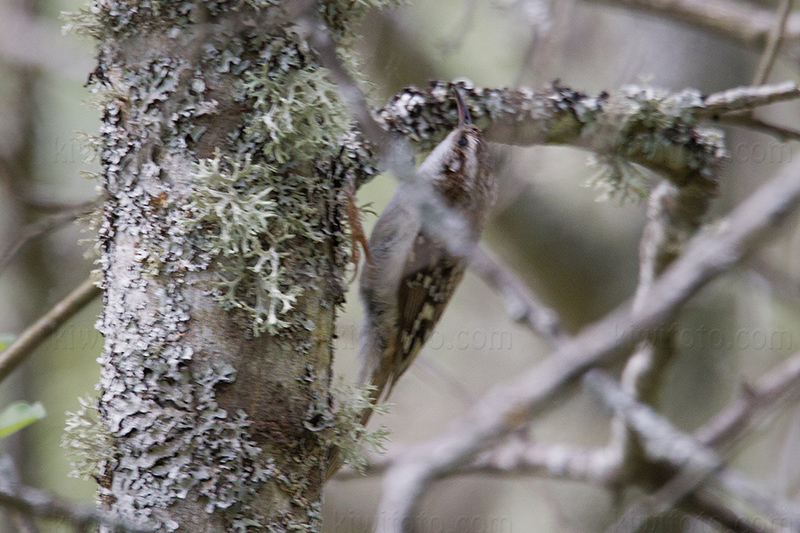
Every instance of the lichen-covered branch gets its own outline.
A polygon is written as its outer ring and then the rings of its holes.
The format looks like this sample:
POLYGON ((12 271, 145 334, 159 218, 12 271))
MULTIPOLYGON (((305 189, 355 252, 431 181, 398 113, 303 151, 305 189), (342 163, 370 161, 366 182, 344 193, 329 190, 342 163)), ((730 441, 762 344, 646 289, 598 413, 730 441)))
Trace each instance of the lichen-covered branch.
MULTIPOLYGON (((758 87, 746 87, 705 96, 692 88, 673 94, 644 87, 628 86, 615 93, 606 92, 593 96, 555 84, 550 92, 536 93, 526 89, 499 89, 475 87, 462 83, 460 87, 475 119, 484 128, 487 139, 494 142, 514 145, 561 144, 591 150, 609 169, 609 182, 622 188, 631 186, 624 176, 631 173, 627 166, 632 161, 659 173, 678 186, 694 186, 702 193, 714 190, 716 171, 725 154, 721 133, 714 129, 699 126, 700 120, 800 97, 800 89, 792 83, 758 87)), ((425 146, 432 146, 453 123, 449 84, 434 81, 428 89, 410 87, 395 95, 378 113, 389 129, 403 134, 425 146)))

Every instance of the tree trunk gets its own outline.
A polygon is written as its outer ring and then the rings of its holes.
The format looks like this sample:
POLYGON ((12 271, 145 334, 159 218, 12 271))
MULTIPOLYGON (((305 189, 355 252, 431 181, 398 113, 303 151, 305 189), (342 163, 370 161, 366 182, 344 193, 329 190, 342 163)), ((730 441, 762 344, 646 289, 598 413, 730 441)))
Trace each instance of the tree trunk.
MULTIPOLYGON (((371 175, 367 153, 357 142, 345 110, 305 42, 293 32, 281 6, 255 2, 201 2, 97 1, 77 24, 100 40, 99 66, 92 75, 104 114, 99 142, 106 199, 99 234, 105 310, 98 324, 106 340, 102 359, 100 414, 111 457, 97 465, 101 503, 122 517, 154 522, 160 531, 318 531, 325 455, 334 433, 330 386, 335 316, 342 299, 350 243, 342 223, 342 184, 349 179, 360 183, 371 175)), ((329 1, 322 16, 341 40, 348 40, 350 22, 364 10, 329 1)))

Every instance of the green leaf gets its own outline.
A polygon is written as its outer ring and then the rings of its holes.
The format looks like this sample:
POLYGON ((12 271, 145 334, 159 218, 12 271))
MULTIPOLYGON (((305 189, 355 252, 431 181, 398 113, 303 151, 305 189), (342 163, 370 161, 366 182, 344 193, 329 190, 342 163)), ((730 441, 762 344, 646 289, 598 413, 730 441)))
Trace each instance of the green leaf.
POLYGON ((32 404, 28 404, 24 402, 15 402, 7 407, 0 415, 0 438, 7 436, 36 421, 44 417, 46 413, 43 405, 39 402, 32 404))
POLYGON ((14 337, 12 335, 8 334, 0 334, 0 351, 5 350, 5 348, 9 345, 14 341, 14 337))

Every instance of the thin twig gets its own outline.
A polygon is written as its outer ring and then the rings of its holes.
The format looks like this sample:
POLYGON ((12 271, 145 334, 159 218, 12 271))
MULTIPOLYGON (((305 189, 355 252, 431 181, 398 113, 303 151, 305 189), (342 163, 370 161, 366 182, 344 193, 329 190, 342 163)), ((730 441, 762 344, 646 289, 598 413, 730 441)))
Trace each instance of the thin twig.
POLYGON ((470 257, 470 267, 477 271, 487 284, 495 290, 505 301, 508 315, 516 322, 525 325, 533 332, 549 342, 551 346, 558 346, 566 337, 561 320, 556 312, 542 303, 527 287, 519 277, 496 260, 485 250, 478 247, 470 257))
POLYGON ((782 0, 778 10, 778 15, 776 23, 768 37, 765 49, 760 59, 754 79, 752 84, 757 86, 762 85, 766 82, 771 72, 778 54, 786 30, 786 26, 794 4, 794 0, 782 0))
POLYGON ((733 125, 761 132, 772 136, 783 142, 789 140, 800 141, 800 130, 793 129, 768 123, 753 116, 750 112, 742 114, 731 114, 720 117, 717 119, 720 123, 733 125))
POLYGON ((0 255, 0 274, 4 271, 19 251, 27 244, 38 237, 46 234, 89 213, 96 208, 98 202, 94 201, 78 205, 64 211, 30 224, 23 228, 15 241, 5 250, 0 255))
POLYGON ((749 110, 784 101, 792 100, 800 97, 800 87, 794 82, 789 81, 768 85, 739 87, 712 94, 704 97, 701 105, 695 106, 696 113, 698 118, 709 118, 732 112, 749 110))
POLYGON ((614 525, 607 529, 607 533, 614 533, 624 527, 636 532, 648 516, 661 514, 673 508, 712 474, 723 488, 738 499, 752 504, 772 518, 789 523, 800 523, 800 510, 788 502, 778 503, 763 490, 739 474, 725 467, 724 461, 717 453, 694 438, 679 431, 651 407, 638 401, 625 391, 611 378, 599 370, 591 370, 584 378, 584 383, 601 397, 604 403, 638 435, 651 461, 664 461, 680 469, 680 474, 675 476, 657 492, 644 498, 629 508, 614 525))
MULTIPOLYGON (((586 448, 557 443, 532 443, 518 439, 513 439, 479 455, 470 464, 459 467, 446 473, 447 477, 453 476, 481 474, 502 477, 532 476, 578 482, 589 482, 601 486, 614 486, 619 480, 618 466, 619 462, 610 449, 604 448, 586 448)), ((375 476, 383 474, 392 467, 410 446, 395 445, 385 454, 371 454, 367 465, 361 470, 351 467, 345 467, 337 473, 334 479, 340 481, 363 479, 367 476, 375 476)))
POLYGON ((695 435, 698 441, 718 449, 725 449, 751 426, 759 413, 765 410, 773 410, 778 401, 789 394, 798 394, 800 387, 800 352, 789 358, 758 380, 757 385, 750 385, 744 388, 739 398, 696 431, 695 435))
POLYGON ((73 316, 101 294, 101 289, 97 287, 95 280, 91 277, 86 280, 27 329, 7 348, 0 353, 0 383, 28 357, 31 353, 73 316))
POLYGON ((548 358, 516 379, 496 386, 464 416, 454 421, 450 429, 437 437, 409 448, 387 474, 384 482, 385 492, 378 516, 391 516, 399 519, 383 524, 381 532, 400 531, 408 523, 420 499, 433 479, 472 461, 480 452, 494 445, 517 428, 544 410, 572 383, 592 367, 617 360, 620 354, 658 327, 684 302, 705 284, 740 261, 755 245, 762 244, 764 235, 794 211, 800 201, 800 170, 795 166, 783 170, 781 175, 764 185, 715 228, 693 238, 685 252, 652 287, 647 303, 635 318, 631 312, 631 304, 627 303, 565 343, 548 358))
MULTIPOLYGON (((91 507, 65 501, 43 490, 20 486, 14 486, 9 477, 5 475, 0 475, 0 505, 18 512, 47 519, 62 520, 70 524, 78 530, 82 531, 92 526, 103 525, 112 531, 119 532, 143 533, 155 531, 152 527, 119 518, 91 507)), ((3 455, 0 459, 0 473, 7 473, 11 461, 10 457, 3 455)))
MULTIPOLYGON (((739 0, 674 0, 670 1, 656 0, 586 0, 595 3, 607 4, 658 15, 662 17, 692 25, 703 30, 711 31, 719 35, 748 45, 761 47, 766 46, 769 34, 774 26, 774 11, 760 7, 753 3, 739 0)), ((789 19, 784 39, 796 42, 800 39, 800 16, 794 13, 789 19)))

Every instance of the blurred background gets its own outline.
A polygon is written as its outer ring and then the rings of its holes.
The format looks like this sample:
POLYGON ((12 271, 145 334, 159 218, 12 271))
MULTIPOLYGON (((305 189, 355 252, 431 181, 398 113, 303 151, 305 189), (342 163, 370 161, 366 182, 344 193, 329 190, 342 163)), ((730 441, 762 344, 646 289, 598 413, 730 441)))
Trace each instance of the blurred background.
MULTIPOLYGON (((705 94, 752 82, 760 51, 686 25, 603 3, 575 0, 419 0, 397 9, 371 13, 362 25, 361 51, 373 101, 378 106, 406 85, 427 86, 428 80, 466 78, 479 86, 527 86, 544 91, 553 80, 587 93, 615 90, 626 84, 647 84, 673 91, 693 86, 705 94)), ((597 201, 600 192, 585 185, 597 170, 587 164, 587 153, 563 147, 495 148, 495 159, 502 192, 485 237, 485 244, 517 271, 547 304, 559 312, 573 333, 631 296, 637 283, 638 245, 644 223, 644 202, 597 201)), ((83 175, 98 168, 85 160, 78 133, 98 130, 98 111, 84 103, 90 95, 84 84, 93 67, 93 43, 61 33, 60 12, 77 10, 83 2, 68 0, 0 0, 0 262, 37 220, 95 199, 98 184, 83 175)), ((743 385, 800 349, 800 229, 795 220, 781 236, 738 269, 714 282, 691 301, 680 316, 679 351, 662 392, 660 408, 680 429, 694 430, 738 395, 743 385)), ((391 429, 391 446, 434 436, 490 388, 548 356, 547 346, 508 319, 501 301, 477 277, 468 274, 428 345, 393 393, 391 413, 371 421, 391 429)), ((95 394, 102 340, 92 326, 100 310, 97 302, 67 324, 0 387, 0 407, 15 400, 42 401, 49 415, 0 444, 15 456, 22 481, 76 500, 92 502, 94 484, 69 477, 70 465, 60 444, 66 411, 78 410, 78 397, 95 394)), ((439 482, 426 500, 420 522, 421 532, 587 532, 604 528, 622 503, 607 491, 586 485, 522 477, 507 479, 468 477, 439 482)), ((62 225, 27 243, 0 273, 0 333, 17 334, 87 277, 94 264, 86 223, 62 225)), ((800 152, 800 145, 743 129, 724 127, 730 155, 711 216, 724 214, 800 152)), ((736 466, 787 499, 797 500, 800 483, 800 411, 793 405, 749 441, 735 459, 736 466)), ((609 418, 593 398, 578 390, 574 396, 533 423, 529 437, 535 441, 599 445, 607 443, 609 418)), ((325 489, 325 533, 369 532, 380 493, 380 479, 334 481, 325 489)), ((354 377, 361 310, 353 284, 340 319, 335 371, 349 380, 354 377)), ((380 213, 395 186, 389 177, 379 177, 359 191, 359 202, 380 213)), ((800 105, 796 101, 759 110, 758 118, 787 126, 799 123, 800 105)), ((673 515, 652 522, 650 531, 712 531, 708 526, 673 515)), ((770 79, 799 81, 796 53, 781 55, 770 79)), ((51 521, 41 531, 68 531, 51 521)), ((776 1, 750 2, 774 11, 776 1)), ((4 531, 16 531, 10 523, 0 523, 4 531)))

